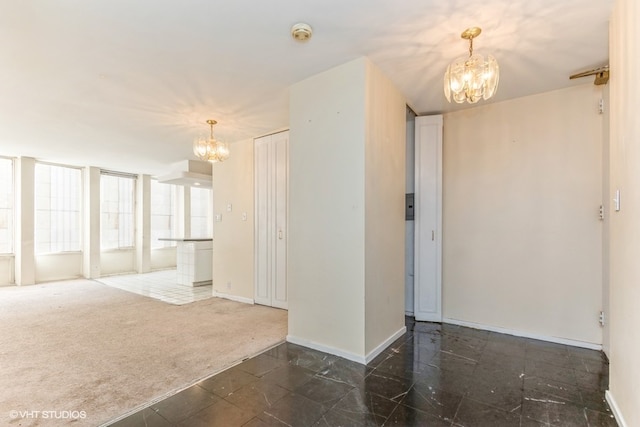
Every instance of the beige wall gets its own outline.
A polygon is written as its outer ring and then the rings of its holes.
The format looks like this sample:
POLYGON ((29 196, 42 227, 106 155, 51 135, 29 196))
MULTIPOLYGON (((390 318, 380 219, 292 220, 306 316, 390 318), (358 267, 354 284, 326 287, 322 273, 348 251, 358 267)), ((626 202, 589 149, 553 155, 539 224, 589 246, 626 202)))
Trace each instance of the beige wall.
POLYGON ((605 324, 602 330, 602 348, 606 355, 609 356, 610 344, 610 305, 609 301, 610 291, 610 220, 612 212, 611 208, 610 179, 611 172, 610 167, 610 103, 610 85, 608 84, 603 87, 603 97, 605 109, 603 120, 603 150, 602 167, 603 179, 602 183, 603 201, 602 205, 604 217, 603 221, 602 234, 603 243, 602 250, 602 307, 605 317, 605 324))
POLYGON ((405 214, 404 209, 406 170, 406 101, 388 78, 380 72, 378 68, 367 62, 366 73, 367 79, 365 164, 365 354, 369 354, 381 343, 404 327, 405 214))
POLYGON ((443 313, 445 319, 516 331, 530 335, 600 345, 603 337, 597 318, 602 302, 602 224, 597 215, 602 200, 602 117, 596 109, 603 90, 590 83, 575 87, 469 109, 444 115, 443 182, 443 313))
POLYGON ((289 305, 289 336, 354 355, 364 355, 364 215, 365 161, 364 157, 365 99, 365 60, 356 60, 325 72, 298 83, 290 88, 289 219, 288 265, 289 305))
POLYGON ((289 340, 307 345, 362 362, 368 358, 404 330, 404 249, 405 103, 401 95, 369 60, 361 58, 335 68, 294 85, 290 90, 289 245, 288 272, 289 294, 289 340))
POLYGON ((618 415, 623 417, 626 426, 640 426, 640 341, 638 332, 640 328, 640 123, 640 85, 637 80, 640 75, 640 30, 637 24, 640 20, 640 6, 636 0, 617 0, 611 20, 610 43, 611 87, 610 188, 612 197, 616 189, 621 190, 621 210, 615 213, 611 204, 610 239, 610 380, 608 398, 618 415))
POLYGON ((233 143, 230 148, 231 152, 229 159, 222 163, 213 164, 214 219, 216 214, 221 214, 222 221, 214 222, 213 237, 213 289, 220 293, 234 296, 244 300, 254 300, 254 184, 253 161, 253 139, 233 143), (226 206, 232 204, 232 212, 227 212, 226 206), (247 217, 246 221, 242 221, 242 215, 246 211, 247 217))

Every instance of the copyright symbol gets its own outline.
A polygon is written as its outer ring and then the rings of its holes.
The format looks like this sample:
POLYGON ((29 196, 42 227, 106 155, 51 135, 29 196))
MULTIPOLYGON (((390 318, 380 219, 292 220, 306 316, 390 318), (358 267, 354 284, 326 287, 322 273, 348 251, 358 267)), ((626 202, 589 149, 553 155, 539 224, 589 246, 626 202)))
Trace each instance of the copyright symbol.
POLYGON ((18 411, 14 410, 11 410, 9 414, 10 418, 14 419, 17 418, 18 418, 19 414, 18 411))

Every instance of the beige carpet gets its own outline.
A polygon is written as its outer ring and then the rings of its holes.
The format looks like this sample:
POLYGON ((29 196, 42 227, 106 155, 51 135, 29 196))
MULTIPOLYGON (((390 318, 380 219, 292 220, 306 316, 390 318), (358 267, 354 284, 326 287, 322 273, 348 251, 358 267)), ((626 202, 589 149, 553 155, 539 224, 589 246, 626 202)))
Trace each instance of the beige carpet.
POLYGON ((95 426, 108 421, 150 401, 182 388, 284 340, 287 332, 287 311, 258 306, 253 306, 216 298, 180 306, 172 305, 116 289, 86 279, 34 286, 0 288, 0 425, 25 426, 55 426, 60 425, 95 426))

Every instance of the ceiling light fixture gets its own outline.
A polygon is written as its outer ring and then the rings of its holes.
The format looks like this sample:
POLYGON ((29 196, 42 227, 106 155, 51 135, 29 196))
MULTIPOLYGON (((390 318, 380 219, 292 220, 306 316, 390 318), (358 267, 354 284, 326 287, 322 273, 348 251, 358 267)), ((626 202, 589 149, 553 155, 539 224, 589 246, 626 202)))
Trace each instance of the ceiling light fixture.
POLYGON ((212 163, 221 162, 227 159, 230 153, 229 148, 227 143, 216 140, 213 134, 213 126, 218 122, 215 120, 210 120, 205 121, 210 125, 210 137, 207 139, 201 136, 197 137, 193 145, 194 154, 201 160, 208 161, 212 163))
POLYGON ((482 54, 473 54, 473 39, 481 34, 481 30, 478 26, 466 29, 461 35, 462 39, 469 40, 469 56, 459 58, 449 65, 444 76, 444 90, 446 98, 450 102, 462 103, 466 101, 472 104, 477 102, 481 99, 487 100, 495 94, 498 85, 499 77, 499 69, 497 61, 492 55, 487 55, 486 61, 482 54))

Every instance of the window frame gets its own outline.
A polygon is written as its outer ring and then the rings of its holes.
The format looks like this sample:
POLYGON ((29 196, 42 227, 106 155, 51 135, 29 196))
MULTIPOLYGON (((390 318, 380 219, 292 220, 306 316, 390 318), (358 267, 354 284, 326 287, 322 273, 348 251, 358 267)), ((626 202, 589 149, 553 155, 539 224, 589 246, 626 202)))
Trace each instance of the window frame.
MULTIPOLYGON (((137 185, 138 175, 127 173, 100 169, 100 206, 99 210, 100 222, 99 238, 100 242, 100 252, 107 252, 130 251, 136 249, 136 233, 138 225, 136 212, 137 206, 137 185), (103 206, 104 200, 103 195, 102 178, 105 176, 132 180, 132 193, 131 214, 132 220, 131 241, 131 245, 127 246, 122 245, 120 239, 120 233, 118 233, 118 247, 104 247, 103 242, 103 216, 106 212, 103 212, 103 206)), ((122 203, 120 197, 118 197, 118 204, 122 203)), ((118 210, 118 215, 123 215, 119 212, 118 210)), ((118 226, 117 231, 121 230, 118 226)))
POLYGON ((179 237, 178 236, 180 228, 179 226, 180 216, 178 210, 180 204, 179 199, 180 198, 178 185, 159 182, 156 178, 151 178, 150 193, 150 198, 151 202, 149 210, 150 232, 151 237, 150 247, 152 251, 157 250, 162 250, 172 248, 177 246, 177 241, 162 241, 162 244, 158 246, 154 246, 154 232, 153 223, 154 216, 158 215, 153 213, 154 184, 170 186, 171 192, 171 204, 170 208, 171 212, 169 216, 170 226, 169 233, 171 238, 179 237))
POLYGON ((0 159, 10 161, 10 167, 9 176, 11 180, 10 188, 11 192, 9 196, 11 201, 10 214, 8 217, 10 219, 10 223, 7 228, 10 240, 8 250, 8 252, 0 251, 0 257, 8 257, 15 256, 16 214, 16 176, 15 178, 16 165, 15 158, 7 156, 0 156, 0 159))
POLYGON ((84 223, 83 219, 84 211, 84 177, 83 172, 84 168, 82 167, 36 160, 34 168, 34 230, 34 252, 35 256, 42 256, 54 254, 60 254, 79 253, 83 252, 84 237, 84 223), (79 173, 78 198, 79 201, 78 206, 78 249, 56 251, 38 252, 37 231, 36 222, 37 210, 37 174, 36 170, 38 165, 42 165, 77 170, 79 173))

